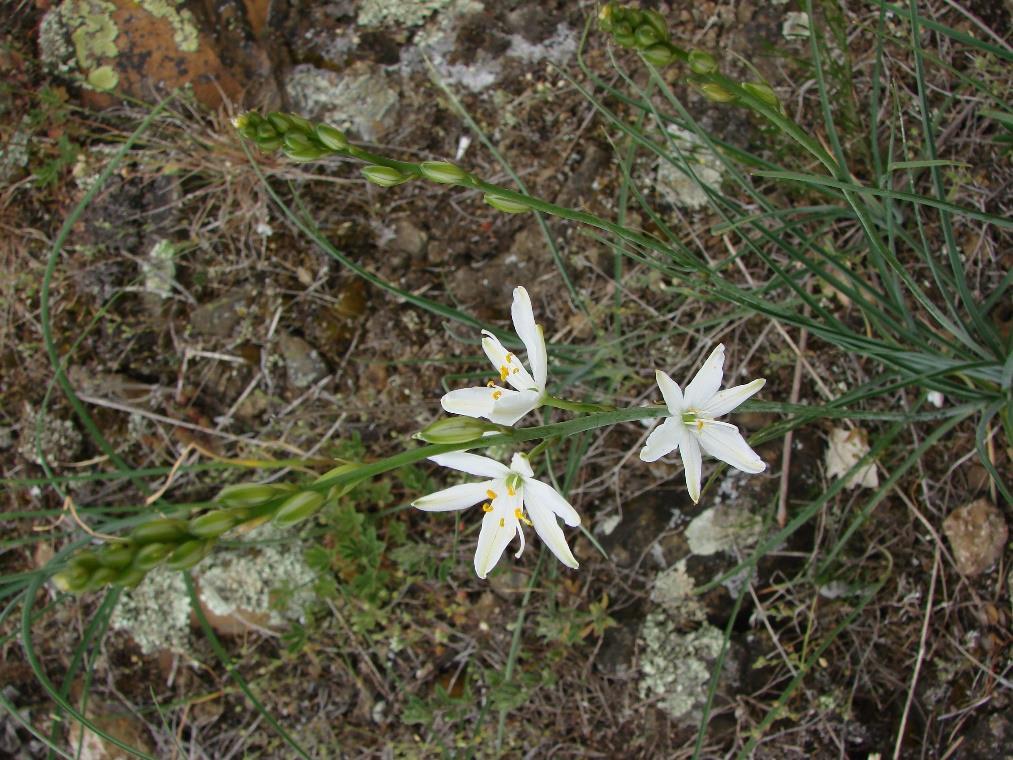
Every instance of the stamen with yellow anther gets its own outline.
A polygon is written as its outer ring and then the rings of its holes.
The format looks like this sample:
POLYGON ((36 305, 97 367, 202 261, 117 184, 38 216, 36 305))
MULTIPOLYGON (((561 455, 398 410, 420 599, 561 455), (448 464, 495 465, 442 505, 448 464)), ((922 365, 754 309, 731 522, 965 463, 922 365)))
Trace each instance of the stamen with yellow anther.
POLYGON ((497 497, 498 499, 498 494, 492 490, 490 489, 485 493, 487 493, 487 497, 492 501, 494 501, 497 497))
POLYGON ((516 508, 514 513, 516 518, 520 521, 530 526, 532 525, 532 522, 525 516, 520 508, 516 508))
POLYGON ((500 528, 504 528, 505 526, 505 518, 500 517, 499 524, 500 528))
POLYGON ((487 502, 486 502, 481 505, 483 506, 482 507, 483 511, 488 513, 493 511, 493 507, 491 503, 487 502))
POLYGON ((493 400, 497 400, 502 397, 502 391, 498 390, 497 390, 492 394, 493 400))
POLYGON ((496 387, 495 380, 491 380, 487 382, 486 386, 490 388, 494 388, 496 387))
POLYGON ((505 355, 505 360, 508 364, 511 363, 513 356, 510 352, 505 355))
POLYGON ((514 488, 508 483, 507 486, 507 491, 509 496, 515 496, 516 492, 514 488))
POLYGON ((509 374, 509 369, 506 365, 500 366, 500 371, 501 381, 505 381, 510 373, 509 374))

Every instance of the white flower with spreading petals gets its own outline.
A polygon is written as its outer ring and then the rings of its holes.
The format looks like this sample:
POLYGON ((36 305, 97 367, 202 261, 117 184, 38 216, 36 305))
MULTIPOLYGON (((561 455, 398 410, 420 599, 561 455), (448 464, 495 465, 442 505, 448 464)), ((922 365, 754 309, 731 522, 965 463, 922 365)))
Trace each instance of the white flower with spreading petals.
POLYGON ((506 382, 511 388, 502 387, 491 382, 485 387, 466 388, 452 391, 442 397, 441 403, 446 412, 473 417, 483 417, 497 424, 512 425, 534 409, 542 405, 546 394, 547 354, 541 327, 535 323, 531 302, 524 287, 516 287, 513 292, 512 317, 515 331, 525 347, 532 374, 528 372, 517 357, 505 349, 497 338, 487 331, 483 331, 482 347, 499 374, 501 383, 506 382))
POLYGON ((656 371, 656 379, 671 416, 653 430, 640 453, 641 461, 652 462, 680 448, 689 495, 695 503, 699 500, 701 485, 701 449, 716 458, 744 472, 757 473, 764 471, 767 465, 750 447, 735 426, 715 419, 733 410, 761 389, 765 383, 765 379, 758 379, 746 384, 719 391, 723 376, 724 346, 719 344, 683 392, 678 385, 664 372, 656 371))
POLYGON ((571 505, 551 486, 533 477, 533 472, 526 456, 515 453, 509 467, 487 457, 463 452, 455 452, 429 457, 437 464, 474 475, 491 479, 480 482, 456 485, 413 501, 413 507, 432 512, 460 510, 481 502, 484 514, 473 565, 478 576, 484 580, 515 535, 520 538, 520 547, 515 556, 519 558, 526 545, 521 523, 531 525, 542 540, 562 563, 572 568, 579 567, 555 518, 560 517, 569 527, 580 525, 580 517, 571 505))

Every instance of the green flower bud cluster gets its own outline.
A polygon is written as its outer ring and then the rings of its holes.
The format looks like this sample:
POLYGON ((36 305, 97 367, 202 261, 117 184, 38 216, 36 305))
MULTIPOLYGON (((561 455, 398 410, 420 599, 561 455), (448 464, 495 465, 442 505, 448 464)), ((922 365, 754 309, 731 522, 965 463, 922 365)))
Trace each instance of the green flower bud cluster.
MULTIPOLYGON (((194 566, 207 556, 221 536, 238 525, 266 518, 283 528, 294 525, 313 516, 329 503, 333 503, 353 486, 334 487, 327 491, 298 488, 289 484, 237 484, 224 487, 214 499, 216 508, 187 520, 178 518, 156 518, 135 527, 124 540, 108 544, 98 549, 81 550, 74 554, 64 569, 53 575, 53 582, 60 590, 78 593, 95 590, 110 585, 133 587, 140 583, 149 571, 160 565, 172 570, 183 570, 194 566)), ((314 484, 357 467, 353 464, 339 466, 317 479, 314 484)))
POLYGON ((489 433, 496 433, 508 431, 510 429, 497 424, 484 421, 480 419, 463 416, 441 418, 414 435, 415 438, 431 444, 457 444, 476 440, 489 433))
POLYGON ((642 10, 622 6, 614 2, 609 2, 602 7, 598 17, 600 30, 612 35, 617 44, 626 48, 639 50, 652 65, 662 68, 677 60, 684 59, 685 55, 680 49, 670 43, 667 22, 659 12, 652 10, 642 10))
POLYGON ((270 152, 280 149, 292 160, 303 162, 315 160, 332 153, 340 153, 349 150, 349 143, 343 132, 327 124, 313 124, 304 118, 295 114, 279 112, 271 112, 265 117, 256 112, 247 112, 233 119, 233 124, 241 135, 257 144, 261 149, 270 152))

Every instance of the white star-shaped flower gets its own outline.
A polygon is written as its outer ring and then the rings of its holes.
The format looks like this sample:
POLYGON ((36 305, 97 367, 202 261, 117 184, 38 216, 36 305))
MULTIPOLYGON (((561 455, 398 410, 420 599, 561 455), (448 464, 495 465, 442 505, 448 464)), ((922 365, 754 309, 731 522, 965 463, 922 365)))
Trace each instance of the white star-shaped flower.
POLYGON ((499 374, 501 383, 508 383, 510 389, 491 382, 488 386, 459 389, 445 394, 440 402, 448 413, 485 418, 500 425, 512 425, 534 409, 542 405, 546 395, 547 353, 541 326, 535 323, 531 301, 524 287, 516 287, 513 292, 512 317, 515 330, 526 350, 531 373, 522 365, 518 357, 506 350, 497 338, 487 331, 483 331, 482 347, 499 374))
POLYGON ((521 454, 514 454, 509 467, 488 457, 462 452, 455 452, 429 457, 437 464, 488 479, 481 482, 456 485, 413 501, 413 507, 430 512, 460 510, 481 502, 484 514, 474 561, 475 572, 483 580, 496 564, 515 535, 520 538, 520 547, 515 556, 519 558, 525 546, 522 522, 530 525, 558 559, 568 567, 577 568, 578 564, 557 521, 557 515, 570 527, 580 525, 580 517, 571 505, 551 486, 535 478, 527 457, 521 454))
POLYGON ((671 416, 652 431, 640 453, 641 461, 652 462, 679 448, 682 457, 689 494, 695 503, 700 496, 702 460, 701 450, 739 470, 749 473, 759 473, 766 469, 766 464, 750 447, 735 426, 715 419, 733 410, 761 389, 765 383, 765 379, 756 379, 749 383, 720 391, 723 376, 724 346, 719 344, 686 388, 685 392, 664 372, 656 371, 656 379, 671 416))

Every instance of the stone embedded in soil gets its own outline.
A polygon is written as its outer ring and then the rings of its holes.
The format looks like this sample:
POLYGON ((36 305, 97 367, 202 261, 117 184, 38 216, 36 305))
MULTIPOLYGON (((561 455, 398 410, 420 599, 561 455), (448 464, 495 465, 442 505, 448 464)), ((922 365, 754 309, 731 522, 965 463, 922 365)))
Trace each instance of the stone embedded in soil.
POLYGON ((949 541, 958 571, 965 576, 973 577, 989 569, 1002 555, 1008 536, 1008 528, 1004 516, 988 499, 982 498, 956 509, 947 516, 943 523, 943 530, 949 541))
POLYGON ((322 121, 349 132, 351 136, 370 142, 379 140, 400 126, 396 113, 399 96, 381 67, 360 60, 339 74, 304 63, 293 68, 284 86, 293 110, 311 120, 322 121))
POLYGON ((320 354, 306 341, 300 337, 282 333, 279 338, 278 345, 284 359, 288 381, 291 386, 298 389, 304 389, 326 376, 328 371, 327 366, 320 354))
POLYGON ((229 337, 247 311, 247 304, 252 294, 244 289, 229 292, 223 297, 197 307, 190 315, 190 326, 196 334, 214 337, 229 337))
POLYGON ((747 506, 733 504, 724 504, 706 510, 691 521, 685 532, 692 553, 701 556, 707 556, 726 551, 745 550, 756 544, 762 534, 763 520, 747 506))
POLYGON ((71 421, 55 417, 50 410, 42 419, 40 427, 39 414, 35 408, 26 403, 20 422, 19 454, 30 462, 41 465, 40 450, 49 464, 54 464, 70 462, 77 458, 83 444, 83 437, 71 421))

